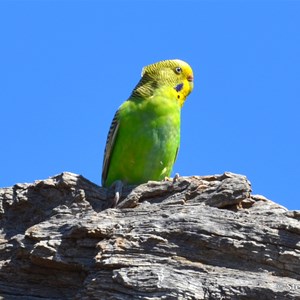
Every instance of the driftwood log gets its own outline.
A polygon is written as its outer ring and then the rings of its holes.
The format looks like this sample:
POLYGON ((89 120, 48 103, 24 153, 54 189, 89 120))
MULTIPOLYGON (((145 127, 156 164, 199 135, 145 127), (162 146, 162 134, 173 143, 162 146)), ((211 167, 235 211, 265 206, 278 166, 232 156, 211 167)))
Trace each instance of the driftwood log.
POLYGON ((136 187, 127 187, 117 208, 109 208, 113 194, 112 190, 99 187, 81 176, 70 173, 64 173, 46 180, 37 181, 31 184, 17 184, 13 187, 0 189, 0 299, 7 299, 289 299, 300 299, 300 211, 291 211, 261 196, 251 195, 251 187, 246 177, 230 173, 212 176, 180 177, 177 182, 149 182, 136 187))

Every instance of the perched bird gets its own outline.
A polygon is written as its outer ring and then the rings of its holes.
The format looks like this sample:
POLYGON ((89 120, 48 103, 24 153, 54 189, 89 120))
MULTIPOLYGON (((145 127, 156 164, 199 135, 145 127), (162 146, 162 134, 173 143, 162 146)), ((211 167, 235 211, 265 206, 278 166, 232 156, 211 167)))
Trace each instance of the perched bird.
POLYGON ((117 186, 116 190, 115 203, 119 200, 119 194, 123 184, 140 184, 152 180, 158 181, 170 176, 178 152, 180 141, 180 117, 181 109, 187 97, 191 92, 193 88, 193 72, 190 66, 186 62, 176 59, 174 60, 165 60, 144 67, 142 71, 142 77, 134 89, 130 97, 118 109, 113 119, 108 135, 104 155, 102 175, 102 185, 109 188, 114 182, 117 186))

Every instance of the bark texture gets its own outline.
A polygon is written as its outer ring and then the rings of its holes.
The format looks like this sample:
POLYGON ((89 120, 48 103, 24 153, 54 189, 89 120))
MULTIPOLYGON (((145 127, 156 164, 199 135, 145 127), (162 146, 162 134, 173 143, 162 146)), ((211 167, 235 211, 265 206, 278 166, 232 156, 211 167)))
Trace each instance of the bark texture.
POLYGON ((70 173, 63 173, 50 179, 37 181, 31 184, 17 184, 13 187, 0 189, 0 299, 300 299, 300 211, 291 211, 261 196, 251 195, 251 185, 245 176, 229 173, 212 176, 180 177, 177 182, 151 182, 135 187, 127 187, 117 208, 109 208, 113 194, 112 190, 99 187, 81 176, 70 173))

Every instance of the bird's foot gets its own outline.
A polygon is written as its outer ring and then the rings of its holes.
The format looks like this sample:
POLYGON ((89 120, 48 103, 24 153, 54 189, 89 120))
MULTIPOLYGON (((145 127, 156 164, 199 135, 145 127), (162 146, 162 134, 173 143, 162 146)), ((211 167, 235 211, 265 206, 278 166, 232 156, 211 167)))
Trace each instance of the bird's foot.
POLYGON ((173 183, 176 183, 178 180, 180 176, 179 173, 176 173, 174 177, 173 178, 173 183))
POLYGON ((164 178, 164 181, 173 181, 171 182, 176 183, 178 180, 180 176, 179 173, 176 173, 174 177, 173 178, 167 177, 164 178))
POLYGON ((114 190, 115 194, 113 199, 112 202, 111 206, 112 208, 116 207, 119 201, 122 194, 123 184, 121 180, 116 180, 118 181, 112 182, 114 183, 110 186, 115 189, 114 190))

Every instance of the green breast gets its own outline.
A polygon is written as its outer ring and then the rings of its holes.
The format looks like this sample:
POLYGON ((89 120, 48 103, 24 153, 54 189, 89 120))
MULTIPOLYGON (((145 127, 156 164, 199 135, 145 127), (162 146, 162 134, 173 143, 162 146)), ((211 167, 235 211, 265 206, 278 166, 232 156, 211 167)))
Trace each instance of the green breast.
POLYGON ((136 99, 127 101, 120 107, 119 114, 119 129, 113 146, 107 178, 105 185, 110 186, 115 180, 121 180, 126 184, 138 184, 146 182, 150 180, 161 180, 170 175, 178 151, 180 140, 180 107, 177 102, 160 96, 161 97, 152 97, 148 100, 140 99, 136 99))

